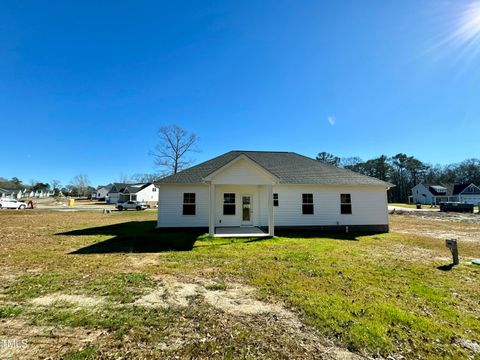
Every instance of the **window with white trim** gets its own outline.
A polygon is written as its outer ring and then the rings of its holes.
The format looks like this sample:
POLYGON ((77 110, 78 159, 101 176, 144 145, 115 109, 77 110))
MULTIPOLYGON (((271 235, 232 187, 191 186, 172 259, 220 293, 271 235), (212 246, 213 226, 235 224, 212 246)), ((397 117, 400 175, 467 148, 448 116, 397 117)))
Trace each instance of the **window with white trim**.
POLYGON ((278 207, 279 205, 279 198, 278 193, 273 193, 273 206, 278 207))
POLYGON ((307 215, 313 215, 314 213, 313 194, 311 193, 304 193, 306 194, 302 194, 302 214, 307 215))
POLYGON ((183 196, 183 215, 196 215, 196 194, 194 193, 184 193, 183 196))
POLYGON ((224 193, 223 213, 223 215, 234 215, 236 214, 235 193, 224 193))
POLYGON ((351 198, 351 194, 340 194, 340 202, 341 214, 352 214, 352 207, 351 198))

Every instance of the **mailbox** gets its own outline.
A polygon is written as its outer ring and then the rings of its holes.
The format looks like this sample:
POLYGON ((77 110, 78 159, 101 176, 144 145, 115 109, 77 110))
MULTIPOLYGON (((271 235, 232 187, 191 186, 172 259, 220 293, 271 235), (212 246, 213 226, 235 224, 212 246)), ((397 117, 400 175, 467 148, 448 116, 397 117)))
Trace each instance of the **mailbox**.
POLYGON ((459 265, 459 261, 457 244, 457 240, 455 239, 449 239, 445 241, 447 249, 448 248, 449 248, 452 254, 453 260, 453 265, 459 265))

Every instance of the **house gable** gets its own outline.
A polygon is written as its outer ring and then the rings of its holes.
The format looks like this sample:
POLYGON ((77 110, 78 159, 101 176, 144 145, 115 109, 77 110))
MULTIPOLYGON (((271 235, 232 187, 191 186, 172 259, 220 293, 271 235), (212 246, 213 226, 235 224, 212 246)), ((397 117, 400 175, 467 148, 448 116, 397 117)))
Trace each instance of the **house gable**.
POLYGON ((430 190, 430 187, 422 183, 418 184, 412 188, 412 195, 421 196, 433 196, 433 195, 430 190))
POLYGON ((480 188, 473 184, 469 184, 464 190, 460 192, 460 195, 464 195, 462 196, 469 195, 480 195, 480 188))
POLYGON ((480 190, 475 184, 469 183, 471 184, 465 183, 467 184, 458 184, 454 185, 453 191, 453 195, 476 195, 480 194, 480 190))
POLYGON ((205 181, 210 181, 214 184, 253 184, 257 185, 262 184, 271 184, 276 180, 275 176, 247 157, 243 155, 241 155, 219 169, 204 178, 205 181))

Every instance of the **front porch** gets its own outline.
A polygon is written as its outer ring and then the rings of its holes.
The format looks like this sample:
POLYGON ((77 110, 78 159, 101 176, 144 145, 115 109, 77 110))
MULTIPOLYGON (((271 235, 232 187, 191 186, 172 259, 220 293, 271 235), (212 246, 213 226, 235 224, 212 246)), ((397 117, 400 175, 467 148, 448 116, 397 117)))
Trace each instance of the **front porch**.
POLYGON ((214 237, 220 237, 218 238, 227 237, 268 237, 271 235, 260 228, 255 226, 249 226, 247 227, 239 226, 237 227, 216 227, 214 233, 214 237))
POLYGON ((242 155, 205 177, 204 182, 209 186, 208 207, 209 235, 213 237, 255 237, 274 236, 273 184, 277 181, 275 176, 244 155, 242 155), (266 228, 267 232, 260 230, 266 228))
POLYGON ((259 185, 215 184, 209 184, 209 191, 210 195, 209 204, 209 235, 213 237, 257 237, 274 236, 273 196, 272 185, 259 185))

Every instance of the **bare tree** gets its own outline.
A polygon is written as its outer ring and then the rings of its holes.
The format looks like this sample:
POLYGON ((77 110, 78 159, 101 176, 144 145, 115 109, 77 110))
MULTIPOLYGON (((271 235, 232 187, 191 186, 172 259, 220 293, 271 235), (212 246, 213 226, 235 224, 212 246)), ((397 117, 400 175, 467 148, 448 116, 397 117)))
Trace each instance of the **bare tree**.
POLYGON ((162 126, 159 131, 160 142, 155 146, 155 150, 151 153, 155 158, 156 165, 163 169, 165 174, 174 174, 189 166, 193 161, 187 157, 188 153, 196 151, 195 146, 198 140, 198 138, 194 132, 190 133, 187 131, 176 125, 170 125, 168 126, 162 126))
POLYGON ((58 180, 55 179, 51 180, 51 186, 52 190, 60 190, 61 186, 61 182, 58 180))
POLYGON ((345 157, 341 158, 339 165, 339 166, 344 168, 353 170, 354 169, 360 164, 364 162, 363 161, 360 157, 356 156, 352 156, 354 157, 345 157))
POLYGON ((161 177, 157 174, 141 173, 135 173, 137 174, 133 174, 131 178, 135 181, 141 183, 152 183, 158 180, 161 177))
POLYGON ((58 196, 61 192, 61 182, 58 180, 54 179, 52 180, 51 181, 51 187, 54 192, 54 196, 58 196))
POLYGON ((131 176, 128 175, 122 172, 121 172, 117 179, 117 182, 122 183, 129 183, 133 181, 131 177, 131 176))
POLYGON ((38 181, 34 179, 30 179, 29 181, 29 185, 32 190, 33 188, 38 181))
POLYGON ((83 196, 84 197, 89 189, 90 182, 88 176, 83 174, 79 175, 77 175, 72 179, 70 184, 75 193, 79 196, 83 196))

